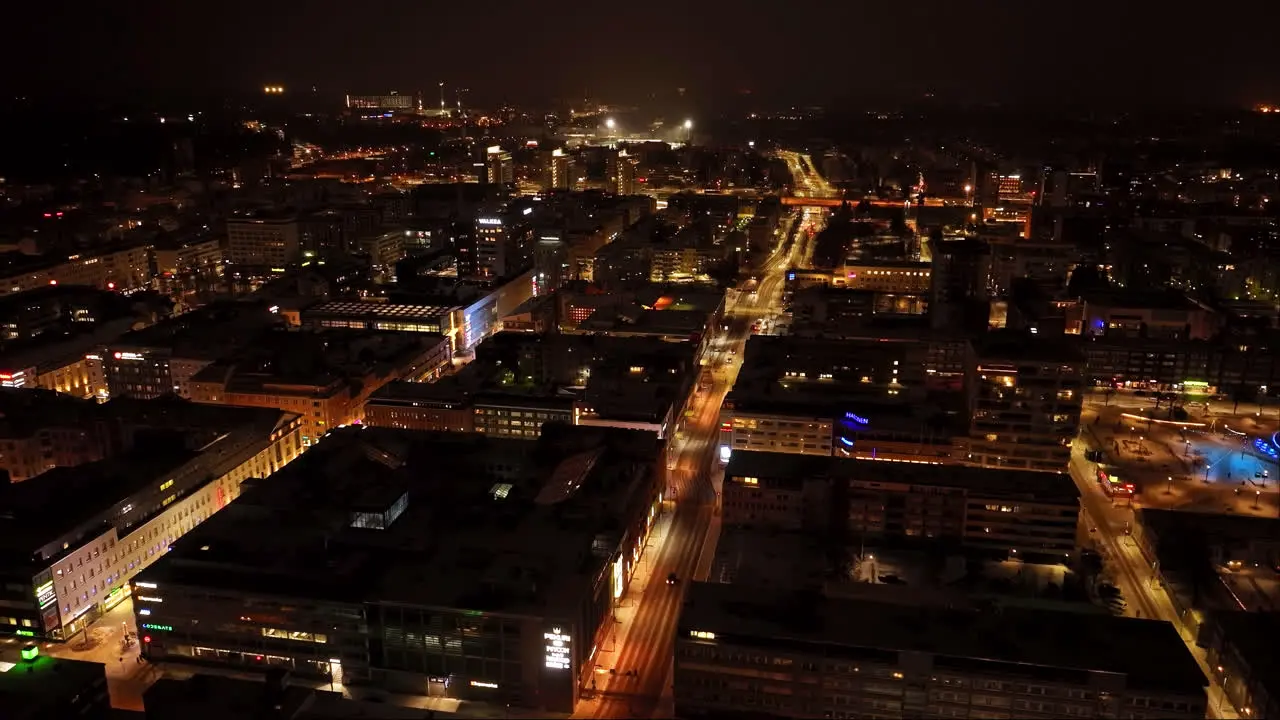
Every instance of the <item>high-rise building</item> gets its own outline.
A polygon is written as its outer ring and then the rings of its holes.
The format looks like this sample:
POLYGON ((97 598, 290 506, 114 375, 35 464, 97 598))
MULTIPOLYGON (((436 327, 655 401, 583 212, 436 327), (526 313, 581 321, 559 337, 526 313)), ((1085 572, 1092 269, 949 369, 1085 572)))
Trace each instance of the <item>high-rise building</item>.
POLYGON ((259 268, 270 267, 281 267, 298 261, 301 255, 300 233, 297 218, 291 215, 268 216, 259 215, 250 217, 233 217, 227 219, 228 261, 234 265, 259 268))
POLYGON ((609 154, 606 158, 606 172, 607 190, 622 195, 629 195, 634 194, 634 188, 636 164, 636 159, 624 150, 609 154))
MULTIPOLYGON (((501 278, 528 268, 533 259, 534 237, 530 226, 523 215, 512 212, 504 212, 502 208, 495 206, 480 212, 473 225, 474 259, 474 277, 483 280, 501 278)), ((461 252, 459 258, 460 273, 463 266, 463 260, 461 252)))
POLYGON ((553 190, 569 190, 573 188, 574 182, 573 176, 574 168, 573 158, 565 153, 560 149, 554 149, 551 154, 548 165, 547 188, 553 190))
POLYGON ((987 467, 1014 468, 1046 472, 1066 472, 1071 453, 1071 443, 1077 432, 1080 418, 1085 372, 1084 355, 1066 342, 1009 331, 992 333, 973 343, 971 387, 971 418, 968 457, 970 463, 987 467))
POLYGON ((485 164, 486 170, 486 182, 493 184, 510 184, 514 182, 514 163, 510 153, 495 145, 487 148, 485 164))
POLYGON ((931 243, 932 261, 930 277, 932 295, 929 307, 932 325, 935 329, 962 328, 973 330, 985 330, 988 320, 988 279, 990 268, 990 251, 986 243, 973 239, 960 239, 931 243))

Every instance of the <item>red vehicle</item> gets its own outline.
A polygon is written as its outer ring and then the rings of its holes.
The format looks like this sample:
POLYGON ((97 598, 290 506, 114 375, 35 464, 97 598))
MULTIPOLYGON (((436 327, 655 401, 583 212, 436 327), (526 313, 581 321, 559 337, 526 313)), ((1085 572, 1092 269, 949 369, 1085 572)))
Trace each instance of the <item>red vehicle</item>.
POLYGON ((1111 497, 1132 497, 1135 491, 1135 486, 1131 483, 1122 483, 1116 476, 1109 473, 1106 470, 1100 469, 1097 472, 1097 479, 1104 492, 1111 497))

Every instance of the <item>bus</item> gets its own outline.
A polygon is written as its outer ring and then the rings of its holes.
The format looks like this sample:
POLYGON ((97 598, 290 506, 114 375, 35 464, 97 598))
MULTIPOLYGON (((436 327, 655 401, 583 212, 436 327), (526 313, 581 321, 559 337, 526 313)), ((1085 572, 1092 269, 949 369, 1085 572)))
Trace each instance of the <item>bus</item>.
POLYGON ((1123 483, 1115 474, 1111 473, 1104 469, 1100 468, 1097 471, 1097 481, 1107 495, 1113 498, 1131 498, 1135 492, 1135 486, 1131 483, 1123 483))

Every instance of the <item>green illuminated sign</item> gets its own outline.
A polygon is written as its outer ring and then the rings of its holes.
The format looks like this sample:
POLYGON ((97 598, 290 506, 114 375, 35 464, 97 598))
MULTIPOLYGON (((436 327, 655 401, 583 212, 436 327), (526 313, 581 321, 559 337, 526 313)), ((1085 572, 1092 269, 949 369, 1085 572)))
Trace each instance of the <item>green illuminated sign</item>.
POLYGON ((16 631, 16 635, 27 637, 34 637, 35 635, 34 631, 20 629, 16 631))
POLYGON ((28 645, 22 648, 21 653, 22 660, 29 661, 33 660, 39 655, 39 648, 33 644, 32 645, 28 645))
POLYGON ((173 626, 154 624, 145 623, 141 625, 142 628, 155 631, 162 631, 169 632, 173 631, 173 626))

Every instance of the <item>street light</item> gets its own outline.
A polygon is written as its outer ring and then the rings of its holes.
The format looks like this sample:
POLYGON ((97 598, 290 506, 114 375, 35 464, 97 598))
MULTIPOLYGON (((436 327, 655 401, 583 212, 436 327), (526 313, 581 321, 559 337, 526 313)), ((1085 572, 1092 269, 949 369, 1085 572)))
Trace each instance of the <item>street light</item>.
POLYGON ((683 126, 686 131, 691 130, 693 126, 692 120, 687 118, 684 122, 683 126))
POLYGON ((614 130, 616 126, 616 121, 612 118, 607 118, 605 122, 606 126, 609 130, 614 130))

